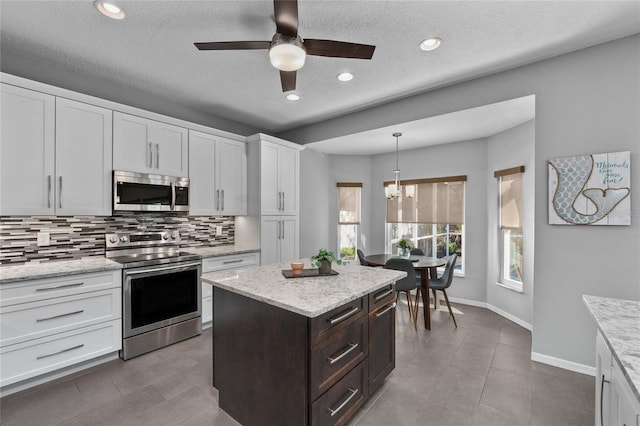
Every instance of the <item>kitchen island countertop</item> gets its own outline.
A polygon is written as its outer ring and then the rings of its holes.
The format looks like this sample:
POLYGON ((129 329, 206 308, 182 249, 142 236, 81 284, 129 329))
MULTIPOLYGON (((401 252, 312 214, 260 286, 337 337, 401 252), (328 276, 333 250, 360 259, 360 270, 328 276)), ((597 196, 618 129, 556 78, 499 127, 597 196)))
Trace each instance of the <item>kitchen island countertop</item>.
POLYGON ((636 397, 640 402, 640 301, 635 301, 593 296, 584 295, 583 300, 589 311, 596 321, 597 326, 603 335, 604 339, 621 369, 636 397))
MULTIPOLYGON (((222 289, 254 299, 307 317, 313 318, 394 282, 406 276, 406 272, 386 269, 360 266, 356 261, 345 265, 338 265, 334 263, 332 267, 339 275, 298 278, 285 278, 281 270, 290 269, 290 263, 273 264, 235 271, 206 273, 202 275, 202 281, 222 289)), ((304 259, 305 269, 311 268, 309 259, 304 259)))

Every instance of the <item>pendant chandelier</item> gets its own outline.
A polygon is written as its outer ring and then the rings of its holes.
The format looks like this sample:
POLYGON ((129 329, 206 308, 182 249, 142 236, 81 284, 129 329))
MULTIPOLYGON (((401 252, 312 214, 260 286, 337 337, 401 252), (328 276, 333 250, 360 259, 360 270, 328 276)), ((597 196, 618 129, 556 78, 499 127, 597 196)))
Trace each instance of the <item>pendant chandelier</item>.
POLYGON ((395 132, 392 136, 396 138, 396 166, 394 172, 394 183, 386 187, 386 197, 391 200, 396 199, 401 197, 400 176, 400 170, 398 164, 398 138, 403 134, 399 132, 395 132))

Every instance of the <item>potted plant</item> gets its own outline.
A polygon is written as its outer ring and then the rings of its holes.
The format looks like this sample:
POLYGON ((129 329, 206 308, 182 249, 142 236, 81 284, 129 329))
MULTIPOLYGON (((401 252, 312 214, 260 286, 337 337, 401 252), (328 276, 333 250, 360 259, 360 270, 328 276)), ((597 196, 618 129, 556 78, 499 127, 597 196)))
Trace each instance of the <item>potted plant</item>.
POLYGON ((327 275, 331 273, 331 265, 334 260, 339 266, 346 262, 343 262, 340 258, 336 258, 335 254, 332 252, 324 249, 320 249, 317 254, 311 257, 311 265, 318 268, 319 274, 323 275, 327 275))
POLYGON ((412 245, 411 241, 407 239, 400 239, 397 244, 399 249, 399 256, 409 256, 412 245))

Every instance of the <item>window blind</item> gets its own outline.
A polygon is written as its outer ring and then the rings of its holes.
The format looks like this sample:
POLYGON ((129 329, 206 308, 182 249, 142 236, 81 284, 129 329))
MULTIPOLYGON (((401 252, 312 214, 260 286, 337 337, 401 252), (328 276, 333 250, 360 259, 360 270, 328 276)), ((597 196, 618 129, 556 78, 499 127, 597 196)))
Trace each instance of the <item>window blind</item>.
MULTIPOLYGON (((457 225, 464 224, 464 191, 466 176, 455 176, 451 177, 401 181, 401 196, 394 199, 387 199, 387 223, 415 223, 438 224, 448 224, 457 225)), ((394 182, 385 182, 385 186, 389 184, 394 182)))
POLYGON ((513 168, 494 172, 494 177, 500 177, 500 227, 504 229, 522 229, 522 175, 524 171, 524 166, 513 168))
POLYGON ((338 224, 359 224, 361 219, 360 218, 361 191, 362 183, 337 183, 338 191, 338 224))

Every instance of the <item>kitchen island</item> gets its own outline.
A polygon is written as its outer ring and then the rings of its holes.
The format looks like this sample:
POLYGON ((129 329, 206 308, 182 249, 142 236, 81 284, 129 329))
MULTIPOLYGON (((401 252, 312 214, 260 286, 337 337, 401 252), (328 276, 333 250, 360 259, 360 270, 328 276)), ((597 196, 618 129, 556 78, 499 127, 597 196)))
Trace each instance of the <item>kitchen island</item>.
MULTIPOLYGON (((395 367, 395 281, 406 276, 405 272, 366 267, 353 263, 332 267, 339 275, 286 279, 281 270, 290 269, 289 263, 269 265, 237 271, 203 274, 202 281, 213 285, 214 294, 213 345, 213 386, 219 390, 219 406, 243 425, 271 424, 286 425, 305 425, 344 424, 352 417, 395 367)), ((307 259, 304 268, 311 268, 307 259)))

